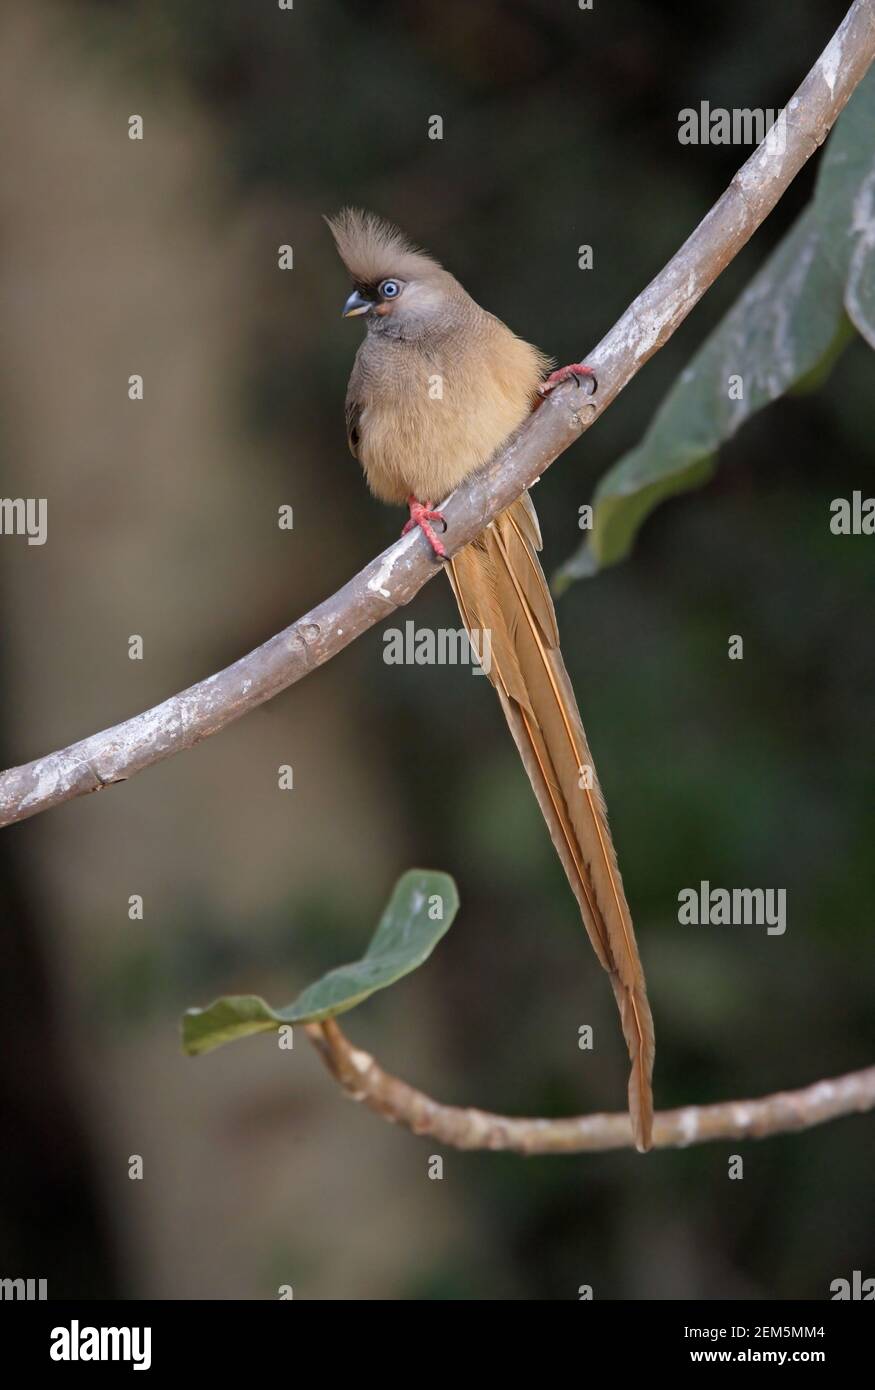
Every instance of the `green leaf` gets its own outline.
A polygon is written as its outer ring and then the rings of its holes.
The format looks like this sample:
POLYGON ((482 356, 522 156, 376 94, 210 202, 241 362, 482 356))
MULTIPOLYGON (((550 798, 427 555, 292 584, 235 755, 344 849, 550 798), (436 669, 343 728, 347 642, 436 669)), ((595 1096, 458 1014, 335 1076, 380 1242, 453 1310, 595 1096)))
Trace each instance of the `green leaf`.
POLYGON ((449 875, 431 870, 410 870, 400 878, 364 956, 358 961, 335 968, 301 992, 290 1005, 276 1011, 257 995, 229 996, 218 999, 204 1009, 189 1009, 183 1017, 183 1050, 190 1055, 198 1055, 240 1037, 276 1029, 285 1024, 315 1022, 346 1012, 370 996, 420 967, 453 922, 460 903, 455 883, 449 875))
POLYGON ((871 69, 856 89, 827 147, 819 173, 814 202, 817 218, 824 235, 824 250, 845 285, 844 302, 851 321, 870 345, 875 347, 875 137, 875 69, 871 69))
POLYGON ((669 392, 640 444, 617 463, 601 480, 594 495, 593 529, 587 541, 558 574, 560 584, 625 558, 643 521, 661 500, 702 484, 714 473, 716 451, 757 411, 817 369, 819 363, 830 354, 844 323, 841 283, 821 251, 821 234, 811 209, 806 210, 669 392), (730 386, 733 377, 740 383, 741 399, 731 399, 730 386))
POLYGON ((552 577, 552 589, 560 595, 573 580, 593 577, 599 569, 623 559, 631 548, 638 530, 651 511, 662 501, 669 497, 703 485, 712 475, 716 462, 713 453, 702 457, 695 454, 686 462, 680 450, 669 467, 668 460, 661 475, 648 482, 646 477, 653 456, 647 452, 646 439, 643 444, 629 453, 606 475, 595 494, 594 525, 590 540, 584 542, 552 577))
POLYGON ((851 321, 868 341, 875 343, 875 69, 861 84, 837 125, 822 166, 813 200, 668 393, 640 444, 606 473, 595 490, 592 533, 557 573, 553 586, 560 590, 574 579, 590 576, 627 556, 643 521, 664 499, 703 484, 714 472, 718 450, 752 415, 785 393, 810 389, 821 384, 852 334, 851 321), (734 399, 730 386, 730 378, 739 378, 743 399, 734 399))

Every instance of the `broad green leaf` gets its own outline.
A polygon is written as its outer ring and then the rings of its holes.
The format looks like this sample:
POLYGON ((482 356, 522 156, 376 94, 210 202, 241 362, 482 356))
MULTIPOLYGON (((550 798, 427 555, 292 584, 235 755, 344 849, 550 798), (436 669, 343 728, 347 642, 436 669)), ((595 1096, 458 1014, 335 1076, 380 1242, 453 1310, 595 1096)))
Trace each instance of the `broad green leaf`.
POLYGON ((813 200, 668 393, 640 444, 606 473, 595 490, 592 532, 556 575, 555 586, 560 590, 574 579, 590 576, 627 555, 644 520, 662 500, 705 483, 713 473, 719 448, 755 413, 786 392, 812 389, 821 384, 853 332, 849 318, 868 341, 875 342, 875 69, 861 84, 837 125, 824 159, 813 200))
POLYGON ((229 996, 218 999, 204 1009, 189 1009, 183 1017, 183 1050, 190 1055, 198 1055, 240 1037, 276 1029, 284 1024, 315 1022, 346 1012, 380 989, 385 988, 423 964, 451 925, 459 906, 458 893, 452 877, 438 871, 410 870, 399 879, 367 950, 361 960, 335 968, 301 992, 291 1004, 276 1011, 257 995, 229 996))
POLYGON ((875 71, 874 67, 859 85, 841 118, 827 147, 819 173, 815 197, 815 211, 824 236, 824 249, 834 268, 845 284, 844 303, 851 321, 870 345, 875 347, 875 71))
POLYGON ((593 528, 586 542, 558 573, 559 585, 621 560, 629 552, 641 523, 661 500, 704 483, 714 471, 716 451, 757 411, 817 369, 843 331, 842 284, 820 252, 821 234, 809 207, 801 217, 671 389, 640 444, 617 463, 600 482, 594 494, 593 528))

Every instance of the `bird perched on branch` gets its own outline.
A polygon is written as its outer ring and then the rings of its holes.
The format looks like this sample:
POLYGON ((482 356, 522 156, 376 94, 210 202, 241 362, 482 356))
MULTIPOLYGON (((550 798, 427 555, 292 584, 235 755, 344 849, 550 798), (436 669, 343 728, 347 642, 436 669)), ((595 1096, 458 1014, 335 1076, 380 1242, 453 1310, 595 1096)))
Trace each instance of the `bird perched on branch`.
POLYGON ((554 608, 537 555, 542 543, 537 518, 528 492, 498 516, 477 539, 450 558, 435 528, 446 524, 436 505, 493 455, 547 393, 565 380, 592 377, 592 370, 578 363, 547 375, 550 360, 478 305, 452 275, 393 227, 372 214, 348 209, 327 221, 354 287, 342 310, 346 317, 364 315, 367 333, 357 352, 345 402, 349 449, 362 465, 371 491, 384 502, 408 505, 410 518, 404 531, 419 526, 436 556, 445 561, 463 621, 474 643, 476 633, 490 632, 489 672, 598 959, 610 975, 630 1056, 629 1109, 637 1146, 643 1151, 651 1144, 654 1037, 643 972, 602 798, 575 698, 560 652, 554 608))

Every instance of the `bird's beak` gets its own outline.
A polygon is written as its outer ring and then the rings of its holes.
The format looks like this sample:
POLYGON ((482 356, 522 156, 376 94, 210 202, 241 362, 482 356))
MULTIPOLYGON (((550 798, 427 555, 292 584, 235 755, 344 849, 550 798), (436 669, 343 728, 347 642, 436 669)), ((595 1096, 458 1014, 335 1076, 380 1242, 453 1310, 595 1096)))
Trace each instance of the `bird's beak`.
POLYGON ((358 290, 354 290, 349 296, 345 303, 342 312, 342 317, 347 317, 359 315, 365 313, 373 307, 373 302, 363 297, 358 290))

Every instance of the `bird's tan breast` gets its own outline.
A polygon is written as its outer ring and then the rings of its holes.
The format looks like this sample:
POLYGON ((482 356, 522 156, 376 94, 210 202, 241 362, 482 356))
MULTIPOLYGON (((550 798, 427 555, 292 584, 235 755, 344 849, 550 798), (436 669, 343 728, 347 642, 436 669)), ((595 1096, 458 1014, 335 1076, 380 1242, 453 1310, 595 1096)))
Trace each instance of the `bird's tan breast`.
POLYGON ((536 349, 514 336, 500 321, 488 318, 472 343, 465 336, 443 338, 439 343, 423 344, 392 340, 366 340, 360 351, 354 378, 358 407, 358 455, 372 492, 383 501, 402 504, 410 494, 433 503, 441 501, 467 476, 487 461, 529 413, 542 372, 543 359, 536 349))

